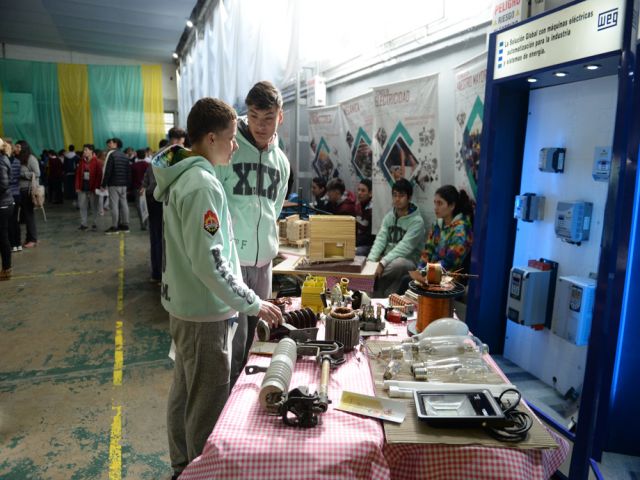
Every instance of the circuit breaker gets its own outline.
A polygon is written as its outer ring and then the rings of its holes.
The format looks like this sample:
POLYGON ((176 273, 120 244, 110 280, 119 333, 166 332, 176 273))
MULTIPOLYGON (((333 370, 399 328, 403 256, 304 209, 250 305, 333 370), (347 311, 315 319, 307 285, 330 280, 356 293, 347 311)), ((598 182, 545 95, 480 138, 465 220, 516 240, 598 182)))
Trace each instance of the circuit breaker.
POLYGON ((552 274, 551 270, 545 271, 530 267, 512 267, 510 274, 509 292, 506 313, 508 319, 520 324, 529 326, 536 325, 543 325, 546 319, 550 288, 550 281, 552 274))
POLYGON ((565 242, 580 245, 582 241, 588 240, 589 236, 593 205, 591 202, 558 202, 555 220, 555 232, 557 236, 565 242))
POLYGON ((558 278, 552 325, 552 332, 561 337, 577 345, 584 345, 588 344, 594 305, 596 283, 593 279, 574 276, 562 276, 558 278))
POLYGON ((524 193, 526 194, 516 196, 514 210, 514 218, 516 218, 526 222, 531 222, 543 219, 545 198, 544 196, 540 196, 533 193, 524 193))

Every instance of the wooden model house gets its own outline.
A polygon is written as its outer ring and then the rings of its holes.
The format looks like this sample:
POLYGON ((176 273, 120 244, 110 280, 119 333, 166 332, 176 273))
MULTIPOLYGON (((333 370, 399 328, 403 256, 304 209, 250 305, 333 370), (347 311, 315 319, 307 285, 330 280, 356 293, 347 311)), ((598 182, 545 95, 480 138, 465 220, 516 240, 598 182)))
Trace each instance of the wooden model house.
POLYGON ((356 244, 355 236, 356 236, 355 218, 347 215, 313 215, 309 217, 309 240, 306 246, 306 255, 309 262, 326 262, 346 260, 353 260, 355 256, 356 244))
POLYGON ((308 221, 302 220, 301 220, 298 214, 288 216, 286 219, 278 221, 280 243, 282 243, 294 246, 300 247, 304 246, 306 239, 308 239, 308 221))

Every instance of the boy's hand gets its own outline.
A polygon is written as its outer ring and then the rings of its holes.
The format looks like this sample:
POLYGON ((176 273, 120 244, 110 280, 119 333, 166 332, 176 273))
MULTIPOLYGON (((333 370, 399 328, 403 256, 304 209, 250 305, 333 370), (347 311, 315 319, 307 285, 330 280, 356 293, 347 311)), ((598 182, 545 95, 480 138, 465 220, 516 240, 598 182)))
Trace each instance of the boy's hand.
POLYGON ((270 327, 276 327, 283 323, 282 314, 280 308, 269 302, 261 300, 260 309, 258 313, 258 317, 264 320, 269 323, 270 327))

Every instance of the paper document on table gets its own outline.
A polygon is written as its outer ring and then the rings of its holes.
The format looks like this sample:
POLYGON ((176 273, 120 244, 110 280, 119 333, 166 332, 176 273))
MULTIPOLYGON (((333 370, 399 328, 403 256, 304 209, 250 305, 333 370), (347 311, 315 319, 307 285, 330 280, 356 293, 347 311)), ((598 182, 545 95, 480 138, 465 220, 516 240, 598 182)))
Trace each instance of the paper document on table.
POLYGON ((340 401, 336 409, 348 412, 372 417, 397 423, 402 423, 406 415, 406 403, 384 398, 374 397, 346 391, 343 391, 340 401))

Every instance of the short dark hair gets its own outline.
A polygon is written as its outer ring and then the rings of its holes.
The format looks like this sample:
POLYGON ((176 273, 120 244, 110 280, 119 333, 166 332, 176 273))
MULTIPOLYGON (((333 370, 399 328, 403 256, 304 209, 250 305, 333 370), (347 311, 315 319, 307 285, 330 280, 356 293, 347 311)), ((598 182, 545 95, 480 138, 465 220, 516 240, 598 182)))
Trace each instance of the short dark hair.
POLYGON ((68 147, 68 151, 70 152, 74 152, 75 150, 75 146, 72 144, 71 143, 68 147))
POLYGON ((402 178, 396 181, 392 187, 392 192, 397 192, 402 194, 406 194, 410 198, 412 197, 413 189, 412 184, 406 179, 402 178))
POLYGON ((372 183, 371 179, 366 178, 362 178, 359 183, 367 187, 367 188, 369 192, 372 192, 372 183))
POLYGON ((168 138, 171 139, 175 139, 186 138, 187 134, 185 130, 181 128, 177 127, 172 127, 168 132, 168 138))
POLYGON ((314 183, 324 190, 326 190, 327 183, 326 182, 322 177, 315 177, 312 179, 312 183, 314 183))
POLYGON ((95 148, 93 144, 88 144, 88 143, 83 145, 83 149, 86 148, 90 149, 93 152, 95 152, 95 148))
POLYGON ((123 145, 123 144, 122 140, 116 137, 115 137, 107 140, 107 143, 112 142, 116 143, 118 149, 121 149, 123 145))
POLYGON ((204 97, 197 101, 192 107, 187 119, 187 129, 190 140, 192 144, 198 142, 209 132, 217 133, 229 127, 232 121, 236 120, 237 115, 234 109, 223 101, 216 98, 204 97))
POLYGON ((345 185, 343 180, 339 178, 333 178, 328 182, 326 187, 327 191, 339 191, 342 195, 345 191, 345 185))
POLYGON ((159 142, 159 149, 162 149, 168 145, 169 141, 166 139, 161 139, 159 142))
POLYGON ((247 107, 254 107, 260 110, 268 110, 274 107, 281 109, 283 105, 283 99, 281 93, 275 85, 268 81, 262 81, 255 84, 248 93, 245 99, 245 103, 247 107))
POLYGON ((137 151, 136 149, 136 154, 137 158, 142 160, 143 159, 146 157, 146 150, 144 149, 138 149, 137 151))

